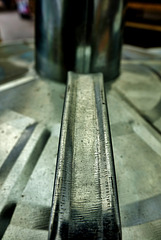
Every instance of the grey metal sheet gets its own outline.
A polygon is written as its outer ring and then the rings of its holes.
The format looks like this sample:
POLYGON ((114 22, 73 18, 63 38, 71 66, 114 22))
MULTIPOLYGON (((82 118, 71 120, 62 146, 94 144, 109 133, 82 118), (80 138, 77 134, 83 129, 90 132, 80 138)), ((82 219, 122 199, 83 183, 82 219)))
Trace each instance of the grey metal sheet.
POLYGON ((3 113, 0 119, 1 125, 0 123, 1 130, 3 126, 3 139, 1 137, 1 145, 0 143, 1 151, 2 163, 0 167, 0 238, 2 238, 10 222, 13 213, 16 207, 18 201, 26 185, 44 147, 48 139, 50 134, 44 127, 39 124, 37 125, 34 120, 29 118, 13 112, 8 111, 3 113), (7 152, 8 154, 6 156, 6 150, 8 146, 13 149, 8 149, 7 152), (2 122, 6 119, 5 125, 4 122, 2 122), (2 144, 4 139, 4 144, 2 144))
MULTIPOLYGON (((128 62, 122 66, 123 70, 121 75, 113 85, 113 86, 121 96, 125 98, 127 102, 132 105, 133 108, 137 111, 148 121, 161 132, 161 76, 159 72, 156 68, 156 63, 154 63, 154 68, 152 62, 148 63, 149 62, 138 62, 134 63, 128 62)), ((158 63, 158 68, 161 68, 161 64, 158 63)))

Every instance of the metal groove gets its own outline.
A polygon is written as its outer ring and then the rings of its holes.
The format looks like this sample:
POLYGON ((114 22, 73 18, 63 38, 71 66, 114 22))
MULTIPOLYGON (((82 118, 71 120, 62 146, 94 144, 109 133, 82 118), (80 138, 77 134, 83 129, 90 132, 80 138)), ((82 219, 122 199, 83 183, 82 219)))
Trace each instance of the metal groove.
POLYGON ((111 141, 104 89, 102 74, 81 75, 69 72, 68 81, 62 121, 61 133, 58 154, 57 165, 54 188, 51 216, 49 230, 49 240, 58 239, 112 239, 114 240, 121 239, 121 228, 117 192, 111 141))

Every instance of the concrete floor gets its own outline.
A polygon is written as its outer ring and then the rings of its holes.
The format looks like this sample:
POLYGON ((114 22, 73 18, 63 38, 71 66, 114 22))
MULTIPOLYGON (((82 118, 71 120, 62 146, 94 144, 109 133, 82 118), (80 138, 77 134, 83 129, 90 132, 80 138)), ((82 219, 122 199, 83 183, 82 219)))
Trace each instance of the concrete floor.
POLYGON ((0 41, 5 42, 18 40, 23 39, 33 38, 34 36, 34 20, 22 19, 19 15, 17 11, 1 11, 0 14, 0 41))

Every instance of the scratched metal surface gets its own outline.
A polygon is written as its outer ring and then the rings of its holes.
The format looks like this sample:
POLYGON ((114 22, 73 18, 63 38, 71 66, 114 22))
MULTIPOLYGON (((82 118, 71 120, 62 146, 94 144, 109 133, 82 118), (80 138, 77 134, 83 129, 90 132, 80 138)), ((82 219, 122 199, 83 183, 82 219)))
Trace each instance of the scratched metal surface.
POLYGON ((107 112, 106 101, 104 91, 103 74, 83 75, 69 72, 62 122, 61 133, 61 137, 59 147, 57 168, 50 225, 49 232, 49 239, 121 239, 121 231, 119 211, 117 192, 116 185, 113 156, 112 151, 112 144, 110 136, 109 123, 107 112))
MULTIPOLYGON (((5 172, 0 180, 0 196, 2 201, 0 201, 0 232, 2 240, 43 239, 47 239, 55 170, 61 118, 63 107, 65 89, 65 85, 43 79, 39 79, 32 70, 33 47, 33 43, 19 43, 16 45, 4 46, 0 48, 0 61, 2 58, 16 66, 29 68, 29 71, 23 75, 21 79, 17 79, 16 70, 11 82, 5 82, 5 75, 3 75, 3 83, 0 87, 0 167, 5 165, 5 160, 10 161, 11 157, 10 153, 14 151, 15 161, 12 160, 10 165, 7 168, 3 167, 5 172), (26 57, 30 57, 30 62, 26 57), (28 128, 30 125, 35 127, 28 128)), ((153 240, 160 240, 161 232, 161 192, 160 188, 161 170, 161 138, 160 134, 161 128, 161 112, 159 107, 161 96, 160 68, 161 70, 160 56, 153 51, 148 51, 148 55, 142 50, 125 46, 123 51, 122 72, 119 78, 115 82, 111 83, 105 84, 111 128, 116 172, 122 229, 122 238, 125 240, 153 240)))

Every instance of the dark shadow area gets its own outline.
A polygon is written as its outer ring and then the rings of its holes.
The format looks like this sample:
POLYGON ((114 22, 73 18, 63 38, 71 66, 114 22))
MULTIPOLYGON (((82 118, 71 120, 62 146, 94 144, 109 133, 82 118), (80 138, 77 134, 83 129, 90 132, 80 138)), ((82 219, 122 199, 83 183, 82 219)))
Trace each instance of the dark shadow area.
POLYGON ((161 45, 161 32, 157 31, 146 30, 144 29, 134 28, 126 27, 124 30, 124 43, 137 46, 146 48, 155 47, 160 47, 161 45))
POLYGON ((3 210, 0 216, 0 238, 1 240, 6 230, 9 225, 11 220, 16 207, 16 203, 11 203, 7 205, 3 210))
POLYGON ((161 219, 161 210, 160 212, 161 206, 161 194, 160 194, 153 197, 140 201, 136 202, 126 205, 122 206, 122 207, 121 211, 124 213, 124 218, 122 218, 122 225, 123 227, 127 227, 134 226, 151 222, 161 219))
POLYGON ((0 169, 0 181, 2 185, 9 173, 16 161, 19 156, 27 143, 33 132, 37 124, 38 123, 34 123, 26 128, 19 139, 18 140, 16 144, 13 148, 12 150, 4 162, 0 169))

